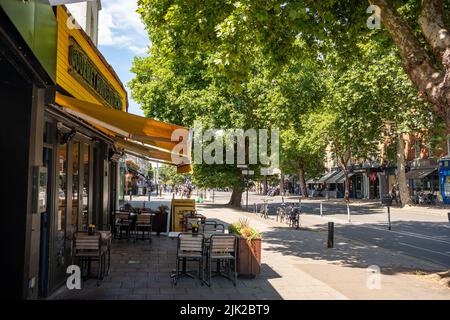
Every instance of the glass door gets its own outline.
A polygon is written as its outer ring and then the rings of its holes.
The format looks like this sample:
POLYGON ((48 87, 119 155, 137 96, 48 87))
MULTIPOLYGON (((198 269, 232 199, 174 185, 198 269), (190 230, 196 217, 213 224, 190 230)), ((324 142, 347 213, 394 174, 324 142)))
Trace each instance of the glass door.
POLYGON ((89 223, 90 199, 90 175, 91 153, 89 144, 84 143, 82 146, 82 163, 81 167, 82 171, 82 190, 81 197, 82 195, 82 200, 81 207, 82 205, 81 215, 80 228, 86 231, 89 223))
POLYGON ((68 159, 68 149, 67 144, 59 144, 57 153, 56 172, 57 176, 56 197, 56 208, 53 222, 54 234, 54 239, 53 243, 54 247, 53 253, 54 269, 55 271, 53 275, 54 279, 53 284, 56 285, 64 279, 65 275, 65 271, 66 239, 66 221, 67 199, 67 181, 68 159))
POLYGON ((53 149, 49 148, 43 148, 43 166, 47 168, 48 175, 47 184, 47 195, 46 212, 41 213, 41 227, 40 248, 39 271, 39 296, 46 296, 48 291, 47 285, 48 277, 48 272, 49 268, 48 264, 49 248, 49 237, 50 233, 49 226, 50 219, 49 218, 52 206, 51 203, 52 185, 53 153, 53 149))
POLYGON ((69 228, 67 235, 68 240, 73 241, 74 233, 78 231, 78 221, 79 213, 80 205, 79 207, 80 195, 79 197, 80 179, 79 171, 80 165, 80 144, 77 140, 72 143, 71 153, 72 159, 71 158, 72 176, 72 183, 71 212, 71 217, 70 221, 69 228))

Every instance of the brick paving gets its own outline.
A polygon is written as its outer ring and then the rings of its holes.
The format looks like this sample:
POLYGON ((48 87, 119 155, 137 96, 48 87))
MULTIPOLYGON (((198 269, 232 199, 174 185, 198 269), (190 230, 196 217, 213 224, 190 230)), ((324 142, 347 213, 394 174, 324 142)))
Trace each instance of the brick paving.
MULTIPOLYGON (((101 282, 100 286, 96 286, 96 279, 90 279, 83 281, 81 290, 69 290, 64 287, 51 296, 50 299, 63 300, 77 299, 82 300, 175 300, 200 300, 204 299, 213 300, 240 299, 244 300, 267 299, 276 300, 282 298, 267 280, 273 276, 273 272, 268 269, 267 265, 263 265, 261 275, 255 279, 239 279, 235 288, 231 281, 222 277, 213 277, 211 287, 201 284, 199 279, 193 279, 186 277, 180 277, 177 285, 173 286, 170 274, 175 267, 176 245, 176 239, 170 239, 165 236, 154 236, 152 243, 141 241, 136 242, 123 240, 114 240, 112 246, 110 274, 101 282)), ((197 264, 188 262, 188 269, 197 270, 197 264)), ((95 275, 95 262, 91 273, 95 275)))
MULTIPOLYGON (((228 279, 220 277, 213 278, 211 287, 201 284, 200 280, 183 277, 174 288, 170 277, 171 271, 175 268, 176 240, 170 239, 163 235, 153 237, 153 242, 114 240, 112 248, 112 262, 110 275, 97 287, 95 278, 82 283, 82 290, 70 290, 64 287, 51 296, 50 299, 72 299, 95 300, 99 299, 118 300, 230 300, 331 299, 450 299, 450 290, 410 274, 401 273, 397 268, 406 266, 410 269, 433 269, 432 265, 400 254, 341 238, 336 238, 336 249, 326 249, 326 233, 308 230, 295 230, 272 220, 264 220, 256 215, 220 206, 199 205, 199 210, 209 218, 215 218, 226 224, 236 221, 243 217, 247 217, 252 225, 263 233, 261 274, 253 279, 238 279, 236 288, 228 279), (380 265, 382 272, 382 290, 372 290, 367 287, 368 273, 366 267, 373 264, 380 265)), ((198 265, 188 265, 188 269, 196 270, 198 265)))

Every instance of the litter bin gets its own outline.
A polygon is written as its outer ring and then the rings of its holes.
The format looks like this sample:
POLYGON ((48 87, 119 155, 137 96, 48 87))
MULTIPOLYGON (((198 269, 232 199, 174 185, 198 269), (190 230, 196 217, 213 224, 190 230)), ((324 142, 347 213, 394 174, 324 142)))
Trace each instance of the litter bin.
POLYGON ((386 206, 390 206, 392 205, 392 201, 393 201, 391 196, 389 195, 383 195, 382 200, 382 204, 386 206))

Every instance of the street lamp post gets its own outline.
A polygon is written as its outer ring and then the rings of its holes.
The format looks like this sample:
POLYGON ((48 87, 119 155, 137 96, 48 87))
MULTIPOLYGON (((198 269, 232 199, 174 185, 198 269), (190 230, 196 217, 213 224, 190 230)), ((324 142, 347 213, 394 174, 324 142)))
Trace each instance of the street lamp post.
POLYGON ((246 164, 242 165, 238 165, 238 167, 242 169, 242 173, 245 177, 246 195, 246 211, 248 211, 248 195, 249 181, 248 177, 253 174, 253 171, 250 171, 248 165, 246 164))
POLYGON ((246 210, 248 213, 248 174, 247 176, 246 191, 246 210))

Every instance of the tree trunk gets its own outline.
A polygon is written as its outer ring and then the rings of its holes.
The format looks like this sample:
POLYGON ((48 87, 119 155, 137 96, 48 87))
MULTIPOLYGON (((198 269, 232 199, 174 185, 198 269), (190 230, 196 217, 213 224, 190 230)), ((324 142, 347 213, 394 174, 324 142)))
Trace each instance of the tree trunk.
POLYGON ((348 170, 346 167, 344 168, 343 169, 345 180, 345 184, 344 182, 345 187, 344 196, 344 200, 345 202, 349 202, 350 198, 350 180, 348 170))
POLYGON ((242 188, 238 187, 234 187, 232 190, 232 194, 230 200, 228 204, 229 205, 233 207, 237 207, 240 208, 241 206, 243 192, 242 188))
POLYGON ((267 195, 268 189, 267 176, 264 176, 263 189, 263 195, 267 195))
POLYGON ((406 160, 405 159, 405 145, 404 140, 402 134, 399 134, 397 141, 397 178, 401 204, 403 206, 407 205, 411 205, 412 203, 411 199, 409 195, 409 190, 407 182, 405 167, 406 160))
POLYGON ((303 167, 302 166, 299 170, 299 181, 300 185, 301 193, 304 198, 307 198, 308 196, 308 191, 305 178, 305 172, 303 167))
POLYGON ((283 196, 284 196, 284 191, 285 193, 284 186, 285 181, 283 172, 281 170, 280 176, 281 180, 280 178, 280 195, 283 196))
POLYGON ((390 34, 398 49, 403 62, 405 71, 422 96, 432 104, 434 112, 445 120, 447 130, 450 134, 450 46, 449 29, 445 27, 443 16, 444 9, 442 0, 423 0, 421 14, 419 20, 419 24, 424 37, 433 51, 436 59, 441 61, 444 69, 437 67, 432 58, 422 45, 407 22, 395 9, 388 0, 369 0, 369 3, 379 6, 381 10, 381 16, 382 22, 390 34))

